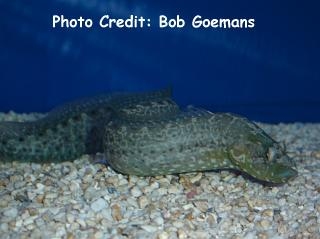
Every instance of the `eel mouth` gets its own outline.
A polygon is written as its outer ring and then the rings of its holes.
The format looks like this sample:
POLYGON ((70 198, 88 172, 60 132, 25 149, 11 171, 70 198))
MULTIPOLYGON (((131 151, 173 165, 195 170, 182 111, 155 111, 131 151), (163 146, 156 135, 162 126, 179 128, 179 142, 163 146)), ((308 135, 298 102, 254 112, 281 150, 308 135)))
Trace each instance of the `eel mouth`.
POLYGON ((293 159, 286 154, 285 149, 280 148, 280 149, 269 148, 269 152, 268 152, 267 156, 269 163, 269 164, 266 168, 264 173, 265 177, 270 178, 270 181, 277 183, 284 183, 294 178, 298 175, 298 173, 296 169, 296 165, 293 159), (276 153, 272 153, 272 151, 276 151, 276 153))

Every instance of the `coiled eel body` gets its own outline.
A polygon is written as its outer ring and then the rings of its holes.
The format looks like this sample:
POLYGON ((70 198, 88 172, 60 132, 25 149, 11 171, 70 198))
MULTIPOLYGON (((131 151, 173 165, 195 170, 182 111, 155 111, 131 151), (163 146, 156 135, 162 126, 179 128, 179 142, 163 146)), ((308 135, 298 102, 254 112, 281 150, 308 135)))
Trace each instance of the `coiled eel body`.
POLYGON ((283 183, 296 176, 297 172, 292 168, 293 164, 280 145, 257 126, 245 118, 227 113, 212 113, 203 109, 190 108, 184 111, 180 110, 178 106, 171 98, 171 92, 166 90, 146 93, 129 94, 121 93, 95 97, 77 101, 55 109, 42 119, 31 122, 0 122, 0 157, 4 160, 34 161, 38 162, 72 160, 86 153, 104 152, 108 162, 115 170, 125 174, 149 176, 221 169, 235 169, 250 175, 260 180, 273 183, 283 183))

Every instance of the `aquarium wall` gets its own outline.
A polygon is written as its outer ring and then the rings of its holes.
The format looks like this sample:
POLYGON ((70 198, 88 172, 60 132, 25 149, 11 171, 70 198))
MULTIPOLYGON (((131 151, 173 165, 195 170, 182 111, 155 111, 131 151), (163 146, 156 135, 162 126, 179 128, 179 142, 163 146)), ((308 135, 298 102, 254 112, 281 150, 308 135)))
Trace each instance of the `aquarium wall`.
POLYGON ((268 122, 320 122, 320 78, 318 13, 319 5, 316 1, 210 1, 130 1, 122 0, 100 1, 64 0, 46 1, 0 1, 1 28, 0 43, 0 77, 1 81, 0 112, 6 112, 12 110, 16 112, 47 112, 55 106, 80 97, 117 91, 147 91, 172 86, 174 99, 182 106, 192 105, 215 111, 232 112, 244 115, 253 120, 268 122), (228 18, 230 22, 219 22, 228 18))

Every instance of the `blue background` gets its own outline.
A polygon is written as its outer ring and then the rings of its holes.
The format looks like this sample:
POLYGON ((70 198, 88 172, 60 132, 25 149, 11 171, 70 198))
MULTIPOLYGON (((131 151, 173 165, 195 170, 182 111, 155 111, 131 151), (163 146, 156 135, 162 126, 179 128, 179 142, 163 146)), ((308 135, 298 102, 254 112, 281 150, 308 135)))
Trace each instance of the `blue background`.
POLYGON ((0 111, 14 110, 18 112, 47 111, 56 105, 75 98, 109 91, 143 91, 172 86, 175 100, 183 106, 190 104, 216 111, 230 111, 244 115, 253 120, 268 122, 320 122, 320 50, 319 13, 319 4, 315 1, 246 1, 127 1, 123 0, 101 1, 96 0, 88 1, 76 0, 34 1, 0 0, 0 53, 0 78, 1 82, 0 111), (52 28, 52 18, 54 14, 63 14, 66 18, 79 17, 92 18, 96 24, 102 15, 107 14, 119 18, 127 18, 131 13, 151 19, 153 27, 142 29, 103 29, 96 27, 89 29, 70 29, 52 28), (255 18, 255 29, 194 29, 190 26, 191 19, 197 14, 210 18, 255 18), (187 21, 187 27, 180 29, 159 29, 158 16, 162 14, 172 18, 178 14, 187 21))

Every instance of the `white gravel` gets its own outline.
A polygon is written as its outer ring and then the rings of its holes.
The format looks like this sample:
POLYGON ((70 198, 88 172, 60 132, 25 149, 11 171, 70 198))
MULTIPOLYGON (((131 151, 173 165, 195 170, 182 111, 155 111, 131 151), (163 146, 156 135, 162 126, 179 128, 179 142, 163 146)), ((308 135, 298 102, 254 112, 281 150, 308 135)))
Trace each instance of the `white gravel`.
MULTIPOLYGON (((249 180, 240 175, 227 171, 185 174, 177 176, 144 177, 128 176, 116 173, 111 168, 98 164, 93 164, 89 156, 84 156, 72 162, 38 164, 16 162, 0 163, 0 238, 157 238, 161 239, 172 238, 234 238, 256 238, 260 239, 271 238, 320 238, 320 124, 297 124, 261 125, 275 139, 286 143, 287 149, 297 165, 299 176, 288 183, 277 187, 268 187, 249 180)), ((42 116, 41 114, 31 115, 19 115, 12 112, 8 114, 0 114, 0 120, 31 120, 42 116)))

